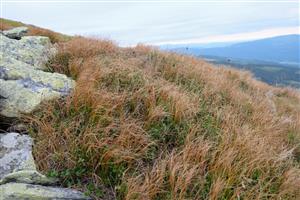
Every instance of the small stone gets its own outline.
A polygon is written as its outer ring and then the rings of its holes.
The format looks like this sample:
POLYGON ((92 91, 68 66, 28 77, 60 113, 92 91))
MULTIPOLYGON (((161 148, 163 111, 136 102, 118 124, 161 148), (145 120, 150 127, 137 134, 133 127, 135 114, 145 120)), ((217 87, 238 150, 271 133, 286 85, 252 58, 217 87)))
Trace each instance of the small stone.
POLYGON ((7 37, 13 39, 20 39, 28 32, 28 28, 26 27, 18 27, 16 28, 15 28, 8 30, 3 31, 3 34, 7 37))
POLYGON ((22 171, 13 172, 3 177, 0 181, 0 185, 5 184, 10 182, 23 183, 41 185, 54 185, 57 181, 57 180, 53 178, 49 178, 44 175, 40 173, 35 170, 20 170, 22 171))

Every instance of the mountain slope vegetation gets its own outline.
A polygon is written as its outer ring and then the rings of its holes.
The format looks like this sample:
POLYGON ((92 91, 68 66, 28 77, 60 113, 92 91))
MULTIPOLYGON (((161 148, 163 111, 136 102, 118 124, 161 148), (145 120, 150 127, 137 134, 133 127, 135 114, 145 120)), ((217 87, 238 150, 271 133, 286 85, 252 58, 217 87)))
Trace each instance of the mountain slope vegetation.
MULTIPOLYGON (((216 67, 202 60, 173 53, 162 52, 154 48, 141 45, 131 48, 120 48, 111 41, 80 37, 70 37, 66 39, 55 40, 58 52, 47 64, 49 71, 63 73, 75 79, 77 83, 73 92, 67 98, 47 102, 35 112, 23 118, 35 140, 34 155, 40 170, 60 179, 62 185, 81 189, 96 199, 267 199, 300 199, 300 94, 295 90, 287 88, 276 88, 253 79, 250 73, 228 68, 216 67)), ((1 25, 2 29, 11 23, 2 20, 1 25)))

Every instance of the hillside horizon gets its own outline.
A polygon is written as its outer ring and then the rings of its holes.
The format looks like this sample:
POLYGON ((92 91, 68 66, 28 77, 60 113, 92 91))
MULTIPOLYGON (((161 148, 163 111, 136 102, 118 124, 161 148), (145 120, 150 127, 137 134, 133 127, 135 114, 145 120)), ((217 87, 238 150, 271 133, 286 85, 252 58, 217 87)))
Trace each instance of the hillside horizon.
POLYGON ((172 50, 188 54, 199 56, 207 55, 208 56, 217 56, 231 58, 238 58, 242 59, 255 60, 285 62, 298 63, 299 66, 300 60, 299 56, 300 48, 300 34, 291 34, 287 35, 284 35, 248 41, 237 42, 223 43, 214 43, 209 46, 202 46, 198 44, 193 44, 179 45, 169 46, 167 45, 162 47, 163 49, 172 50))
MULTIPOLYGON (((46 176, 58 180, 56 187, 64 187, 76 189, 95 200, 136 200, 235 199, 300 199, 300 92, 293 88, 272 86, 253 78, 251 73, 228 67, 216 66, 202 59, 176 53, 162 51, 157 48, 141 44, 134 47, 119 47, 113 41, 79 36, 70 36, 24 23, 1 18, 0 28, 3 45, 20 44, 9 51, 8 47, 1 54, 6 55, 1 59, 0 72, 0 104, 0 109, 4 105, 9 117, 1 116, 1 128, 4 133, 14 130, 23 137, 30 136, 33 142, 32 159, 36 164, 40 184, 42 188, 51 187, 44 182, 46 176), (33 45, 32 36, 36 36, 50 49, 40 54, 50 53, 40 69, 31 59, 41 47, 30 49, 25 45, 33 45), (13 118, 9 115, 18 111, 13 106, 23 109, 39 100, 40 104, 28 112, 21 112, 13 118), (21 37, 10 36, 5 30, 10 30, 17 27, 25 32, 21 37), (46 98, 49 91, 53 98, 46 98), (64 95, 57 96, 58 91, 64 95), (14 97, 20 98, 8 101, 14 97), (50 77, 57 77, 53 81, 50 77), (36 95, 38 100, 32 99, 36 95)), ((37 185, 28 183, 29 177, 0 179, 0 191, 13 198, 15 194, 24 199, 33 193, 29 189, 37 185), (25 191, 8 190, 8 185, 30 184, 25 191)))
POLYGON ((170 51, 202 58, 216 65, 224 65, 234 67, 238 69, 251 71, 255 76, 255 78, 263 81, 269 84, 279 86, 288 86, 298 88, 300 88, 300 79, 299 75, 300 71, 300 64, 299 60, 300 52, 300 35, 294 35, 288 35, 238 43, 231 43, 211 44, 211 47, 195 45, 187 46, 160 46, 162 50, 170 51))

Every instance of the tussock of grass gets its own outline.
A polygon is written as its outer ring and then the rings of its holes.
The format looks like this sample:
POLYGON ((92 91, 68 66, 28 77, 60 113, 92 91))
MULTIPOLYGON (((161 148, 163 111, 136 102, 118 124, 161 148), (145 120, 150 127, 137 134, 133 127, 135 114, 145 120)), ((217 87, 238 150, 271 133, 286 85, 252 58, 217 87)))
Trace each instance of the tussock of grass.
POLYGON ((61 179, 62 184, 82 189, 97 199, 221 199, 296 199, 300 197, 299 139, 300 131, 300 111, 297 107, 300 102, 299 93, 289 89, 275 88, 254 80, 249 73, 221 67, 217 68, 203 61, 190 57, 161 52, 153 48, 140 45, 134 48, 119 48, 111 42, 74 36, 68 41, 58 43, 58 54, 48 62, 49 70, 66 74, 77 80, 77 87, 67 98, 45 103, 37 112, 25 118, 35 140, 34 153, 39 169, 61 179), (275 94, 271 97, 265 94, 271 90, 275 94), (272 107, 271 100, 277 106, 275 113, 272 107))

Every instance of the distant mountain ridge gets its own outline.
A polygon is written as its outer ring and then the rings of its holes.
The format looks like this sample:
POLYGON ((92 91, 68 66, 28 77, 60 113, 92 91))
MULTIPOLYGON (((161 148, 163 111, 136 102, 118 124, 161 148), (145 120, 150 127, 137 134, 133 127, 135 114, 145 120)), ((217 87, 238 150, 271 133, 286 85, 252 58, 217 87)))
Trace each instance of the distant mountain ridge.
POLYGON ((183 47, 179 48, 179 47, 172 49, 177 52, 199 56, 201 55, 212 56, 216 56, 230 58, 234 58, 254 60, 260 60, 280 62, 296 63, 300 62, 299 56, 300 36, 299 34, 294 34, 292 35, 287 35, 257 40, 247 42, 243 42, 230 45, 224 47, 204 48, 195 48, 192 46, 183 47))
MULTIPOLYGON (((224 199, 256 199, 260 197, 267 199, 300 199, 300 145, 300 92, 292 88, 273 87, 254 78, 250 73, 219 65, 219 60, 210 57, 216 61, 216 65, 194 57, 165 52, 145 45, 126 48, 117 46, 115 42, 109 40, 76 36, 65 36, 55 32, 0 18, 0 48, 2 49, 0 63, 0 185, 1 200, 16 199, 117 200, 224 199), (9 29, 21 26, 28 26, 28 34, 23 37, 9 29), (7 114, 18 111, 19 115, 2 115, 4 106, 7 114), (57 49, 51 55, 47 56, 49 46, 57 49), (6 38, 13 33, 20 39, 6 38), (41 59, 46 62, 43 66, 35 59, 41 59), (40 34, 49 36, 48 42, 40 34)), ((265 63, 255 69, 262 75, 260 80, 268 81, 264 77, 270 78, 267 73, 285 75, 279 65, 278 67, 265 63)), ((223 58, 225 62, 233 63, 235 59, 223 58)), ((297 76, 300 72, 295 70, 290 73, 297 76)), ((288 79, 294 84, 298 79, 288 79)))

